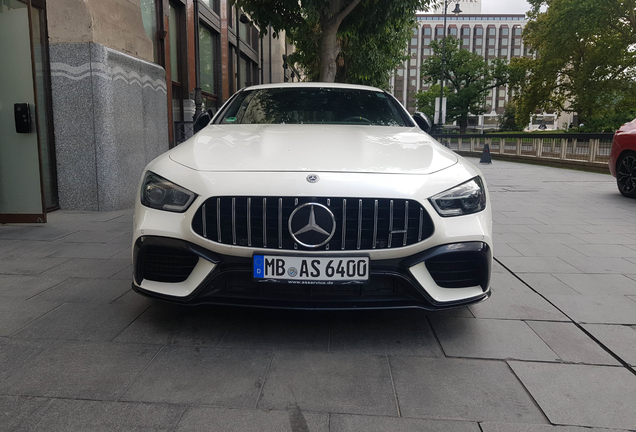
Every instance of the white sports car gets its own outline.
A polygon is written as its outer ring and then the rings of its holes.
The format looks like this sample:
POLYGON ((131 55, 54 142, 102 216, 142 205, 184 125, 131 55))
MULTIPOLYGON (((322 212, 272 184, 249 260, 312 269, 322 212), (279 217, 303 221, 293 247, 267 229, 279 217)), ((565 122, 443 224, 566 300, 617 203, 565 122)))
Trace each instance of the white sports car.
POLYGON ((427 135, 392 95, 373 87, 319 83, 259 85, 239 91, 221 108, 208 125, 189 140, 152 161, 143 174, 135 210, 133 248, 134 289, 141 294, 168 301, 191 304, 207 303, 267 307, 347 309, 413 307, 441 309, 474 303, 488 298, 492 259, 492 224, 490 203, 485 181, 477 168, 427 135))

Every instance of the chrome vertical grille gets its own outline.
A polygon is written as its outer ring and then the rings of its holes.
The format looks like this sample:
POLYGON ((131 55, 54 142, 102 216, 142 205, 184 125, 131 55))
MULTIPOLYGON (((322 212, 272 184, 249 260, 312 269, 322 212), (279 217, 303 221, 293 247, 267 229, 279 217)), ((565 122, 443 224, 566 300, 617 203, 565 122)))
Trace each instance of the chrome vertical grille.
POLYGON ((336 230, 329 244, 311 250, 365 250, 394 248, 408 246, 424 240, 432 235, 434 228, 431 218, 419 202, 413 200, 372 198, 296 197, 258 197, 237 196, 210 198, 198 209, 191 226, 196 234, 218 243, 257 248, 274 248, 284 250, 307 250, 302 245, 296 244, 288 231, 289 217, 297 206, 311 202, 323 204, 331 210, 336 221, 336 230))

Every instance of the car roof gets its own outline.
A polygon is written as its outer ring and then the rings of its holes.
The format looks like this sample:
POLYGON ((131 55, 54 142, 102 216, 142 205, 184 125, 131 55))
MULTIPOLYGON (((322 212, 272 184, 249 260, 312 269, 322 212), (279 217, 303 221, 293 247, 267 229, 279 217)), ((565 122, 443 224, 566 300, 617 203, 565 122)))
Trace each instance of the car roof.
POLYGON ((335 88, 354 89, 371 91, 384 92, 384 91, 378 88, 369 86, 352 84, 319 82, 300 82, 296 83, 284 83, 266 84, 251 86, 244 89, 247 90, 277 88, 335 88))

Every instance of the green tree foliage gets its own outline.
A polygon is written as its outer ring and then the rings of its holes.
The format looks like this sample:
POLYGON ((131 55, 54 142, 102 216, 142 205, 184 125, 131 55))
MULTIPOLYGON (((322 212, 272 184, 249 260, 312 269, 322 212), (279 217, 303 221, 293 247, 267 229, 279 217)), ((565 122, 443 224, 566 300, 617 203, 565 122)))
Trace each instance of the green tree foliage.
POLYGON ((404 49, 411 35, 411 29, 415 23, 415 11, 427 9, 434 0, 234 0, 265 33, 270 24, 275 34, 284 31, 297 50, 289 59, 300 66, 309 81, 342 82, 366 84, 386 87, 390 73, 405 57, 404 49))
MULTIPOLYGON (((446 38, 444 75, 445 81, 445 90, 447 85, 450 91, 444 94, 447 98, 446 121, 457 121, 460 127, 460 132, 465 133, 469 114, 478 115, 485 113, 484 99, 489 90, 507 84, 509 77, 509 71, 508 66, 503 59, 494 59, 488 62, 481 56, 461 48, 461 41, 451 36, 446 38)), ((422 79, 431 84, 438 82, 441 75, 442 57, 442 44, 432 40, 431 45, 434 54, 424 61, 421 68, 422 79)), ((431 89, 417 94, 418 104, 418 109, 425 110, 425 106, 432 100, 434 105, 434 97, 439 97, 439 85, 436 93, 431 89)))
POLYGON ((517 131, 521 131, 524 129, 524 125, 519 125, 516 120, 517 109, 515 102, 510 102, 505 105, 503 114, 499 115, 498 122, 499 130, 508 132, 517 131))
POLYGON ((524 42, 539 54, 536 59, 516 59, 512 66, 517 72, 513 81, 517 90, 518 121, 527 122, 535 110, 577 112, 581 123, 598 125, 598 129, 616 128, 623 122, 633 117, 633 110, 636 105, 636 0, 528 0, 532 7, 524 34, 524 42))

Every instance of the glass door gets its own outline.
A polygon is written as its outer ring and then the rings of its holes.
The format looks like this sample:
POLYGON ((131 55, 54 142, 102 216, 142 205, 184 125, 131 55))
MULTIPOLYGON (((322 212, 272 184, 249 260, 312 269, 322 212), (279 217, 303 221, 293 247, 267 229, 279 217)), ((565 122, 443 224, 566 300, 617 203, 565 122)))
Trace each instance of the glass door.
POLYGON ((45 39, 45 22, 43 9, 30 1, 0 0, 0 86, 0 223, 15 222, 46 222, 46 208, 56 208, 57 201, 54 154, 51 134, 49 133, 50 117, 49 91, 45 39))

